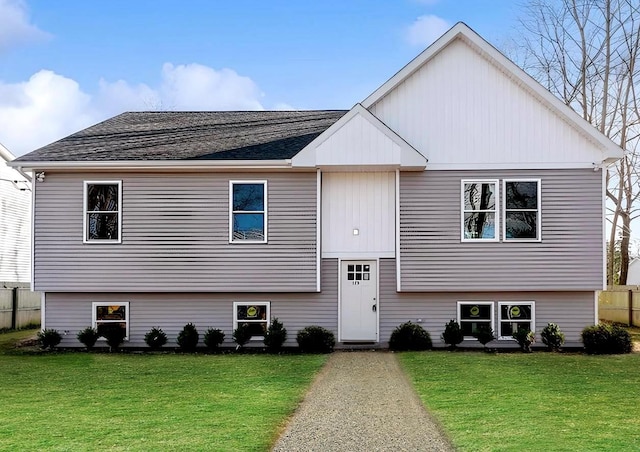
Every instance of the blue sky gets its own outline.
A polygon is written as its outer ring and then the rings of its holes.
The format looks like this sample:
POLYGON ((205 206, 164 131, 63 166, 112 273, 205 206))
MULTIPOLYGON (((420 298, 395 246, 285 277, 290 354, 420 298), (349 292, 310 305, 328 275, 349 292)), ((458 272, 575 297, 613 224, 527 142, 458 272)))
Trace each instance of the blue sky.
POLYGON ((0 0, 0 142, 17 156, 126 110, 346 109, 367 96, 457 21, 465 22, 498 48, 513 34, 521 9, 511 0, 331 0, 316 1, 286 0, 136 0, 0 0))

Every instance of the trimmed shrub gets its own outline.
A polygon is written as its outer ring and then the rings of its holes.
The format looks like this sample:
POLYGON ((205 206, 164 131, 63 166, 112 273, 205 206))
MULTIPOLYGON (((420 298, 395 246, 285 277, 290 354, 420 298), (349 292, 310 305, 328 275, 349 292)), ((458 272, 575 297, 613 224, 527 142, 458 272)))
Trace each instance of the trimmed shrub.
POLYGON ((219 345, 224 341, 225 335, 223 331, 219 329, 210 328, 205 331, 203 340, 207 348, 212 351, 218 349, 219 345))
POLYGON ((549 351, 558 351, 563 345, 565 340, 565 336, 562 332, 557 324, 553 323, 548 323, 541 332, 541 337, 542 341, 547 347, 549 351))
POLYGON ((389 344, 389 349, 396 351, 407 351, 411 350, 415 351, 431 349, 432 347, 432 342, 429 333, 419 325, 409 322, 404 323, 395 328, 390 337, 389 344))
POLYGON ((37 332, 37 339, 39 344, 42 349, 47 349, 52 350, 62 341, 62 337, 58 331, 54 329, 45 329, 37 332))
POLYGON ((480 324, 476 330, 473 335, 482 345, 486 347, 486 344, 490 342, 495 339, 495 335, 493 330, 491 326, 487 324, 480 324))
POLYGON ((320 326, 312 325, 313 326, 308 326, 298 331, 296 339, 301 352, 306 353, 331 353, 335 345, 335 338, 332 332, 320 326))
POLYGON ((177 343, 182 350, 189 352, 195 352, 199 339, 199 334, 194 324, 192 323, 186 324, 178 335, 177 339, 177 343))
POLYGON ((518 328, 517 332, 515 332, 512 336, 517 342, 523 352, 527 353, 531 353, 531 344, 535 342, 535 336, 534 332, 527 328, 518 328))
POLYGON ((632 343, 630 334, 624 329, 616 325, 600 324, 584 328, 581 334, 586 354, 622 354, 631 353, 632 343))
POLYGON ((286 340, 287 336, 287 331, 284 327, 282 323, 277 318, 273 318, 273 319, 266 332, 264 338, 264 343, 268 350, 274 352, 280 350, 282 346, 286 340))
POLYGON ((88 350, 92 349, 100 336, 98 332, 95 328, 90 327, 86 327, 86 328, 82 330, 77 333, 77 338, 88 350))
POLYGON ((244 345, 251 340, 252 334, 251 329, 248 323, 243 323, 238 325, 238 327, 233 331, 232 336, 234 340, 240 348, 245 346, 244 345))
POLYGON ((167 343, 167 336, 161 328, 154 327, 145 334, 144 339, 145 343, 153 350, 158 350, 167 343))
POLYGON ((112 351, 117 351, 123 342, 126 335, 126 329, 117 324, 107 325, 103 325, 103 329, 101 335, 105 338, 107 343, 112 351))
POLYGON ((444 331, 441 336, 442 340, 453 349, 464 340, 464 335, 460 326, 458 322, 452 319, 445 326, 444 331))

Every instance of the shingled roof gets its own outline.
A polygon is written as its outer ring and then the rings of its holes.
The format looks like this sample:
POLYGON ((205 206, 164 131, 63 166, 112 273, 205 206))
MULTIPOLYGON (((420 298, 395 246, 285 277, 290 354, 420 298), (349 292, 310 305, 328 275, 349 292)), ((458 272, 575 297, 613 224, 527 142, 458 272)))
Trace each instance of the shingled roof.
POLYGON ((124 113, 71 135, 20 157, 16 161, 41 162, 164 160, 270 160, 291 158, 347 112, 343 110, 326 110, 322 111, 246 111, 224 112, 132 112, 124 113))

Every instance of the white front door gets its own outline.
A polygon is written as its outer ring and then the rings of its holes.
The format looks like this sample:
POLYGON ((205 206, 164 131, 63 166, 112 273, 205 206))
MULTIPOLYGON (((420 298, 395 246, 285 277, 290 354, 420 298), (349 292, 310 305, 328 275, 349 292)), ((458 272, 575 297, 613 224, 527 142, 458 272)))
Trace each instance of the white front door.
POLYGON ((342 261, 341 266, 340 330, 340 341, 349 341, 378 342, 378 300, 377 267, 377 261, 342 261))

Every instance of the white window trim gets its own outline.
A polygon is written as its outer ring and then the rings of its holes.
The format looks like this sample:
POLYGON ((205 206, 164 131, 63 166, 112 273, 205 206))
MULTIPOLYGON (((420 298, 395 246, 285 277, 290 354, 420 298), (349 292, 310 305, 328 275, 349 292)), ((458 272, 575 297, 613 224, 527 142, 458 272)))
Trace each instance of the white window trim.
POLYGON ((516 340, 511 336, 501 336, 501 324, 503 320, 501 316, 502 315, 502 311, 501 307, 505 305, 509 306, 512 305, 531 305, 531 331, 535 332, 535 301, 509 301, 507 302, 498 302, 498 311, 497 315, 498 317, 498 331, 496 331, 498 336, 498 340, 516 340))
MULTIPOLYGON (((271 325, 270 301, 250 301, 248 302, 233 302, 233 331, 235 331, 238 327, 239 322, 237 318, 237 307, 239 306, 258 305, 266 307, 266 320, 267 328, 271 325)), ((259 320, 243 320, 242 323, 262 323, 265 321, 261 319, 259 320)), ((252 341, 257 340, 264 340, 264 336, 252 336, 250 340, 252 341)))
POLYGON ((84 181, 83 186, 83 244, 122 244, 122 181, 120 180, 101 180, 99 181, 84 181), (118 185, 118 239, 114 240, 88 240, 87 222, 88 210, 87 187, 91 184, 96 185, 118 185))
MULTIPOLYGON (((462 326, 461 311, 461 307, 465 305, 485 305, 490 306, 490 319, 491 327, 494 332, 494 336, 496 334, 495 323, 495 314, 494 309, 495 301, 457 301, 457 321, 460 326, 462 326)), ((464 340, 477 340, 477 338, 470 336, 464 336, 464 340)))
MULTIPOLYGON (((97 330, 97 323, 98 321, 96 312, 96 308, 100 306, 125 306, 126 308, 125 314, 126 332, 126 336, 123 340, 127 341, 129 340, 130 314, 129 306, 129 302, 106 302, 92 302, 92 327, 97 330)), ((123 321, 101 321, 101 323, 120 323, 123 321)), ((99 340, 105 340, 102 336, 99 340)))
MULTIPOLYGON (((541 183, 541 179, 531 178, 512 178, 510 179, 503 179, 502 188, 502 198, 504 210, 502 229, 502 238, 503 242, 542 242, 541 231, 541 214, 542 210, 541 183), (506 233, 507 230, 506 225, 507 218, 506 185, 509 182, 537 182, 537 215, 536 222, 537 230, 536 232, 537 238, 533 239, 529 239, 507 238, 506 233)), ((524 209, 514 209, 512 210, 525 211, 524 209)), ((532 209, 528 209, 527 211, 532 211, 532 209)))
POLYGON ((460 223, 460 230, 461 242, 477 243, 498 242, 500 241, 499 227, 500 223, 500 198, 499 194, 500 188, 499 179, 461 179, 460 200, 460 210, 461 214, 460 223), (470 183, 492 183, 495 187, 495 192, 494 196, 495 202, 495 210, 486 212, 494 212, 495 216, 494 218, 495 228, 494 238, 465 238, 464 220, 465 212, 465 185, 470 183))
POLYGON ((229 180, 229 243, 238 244, 245 244, 268 243, 268 238, 267 234, 268 226, 268 185, 267 180, 229 180), (264 240, 233 240, 233 217, 234 213, 233 208, 233 184, 263 184, 264 188, 263 194, 264 198, 263 203, 264 211, 255 211, 255 213, 262 213, 264 216, 264 221, 263 225, 264 229, 264 240))

